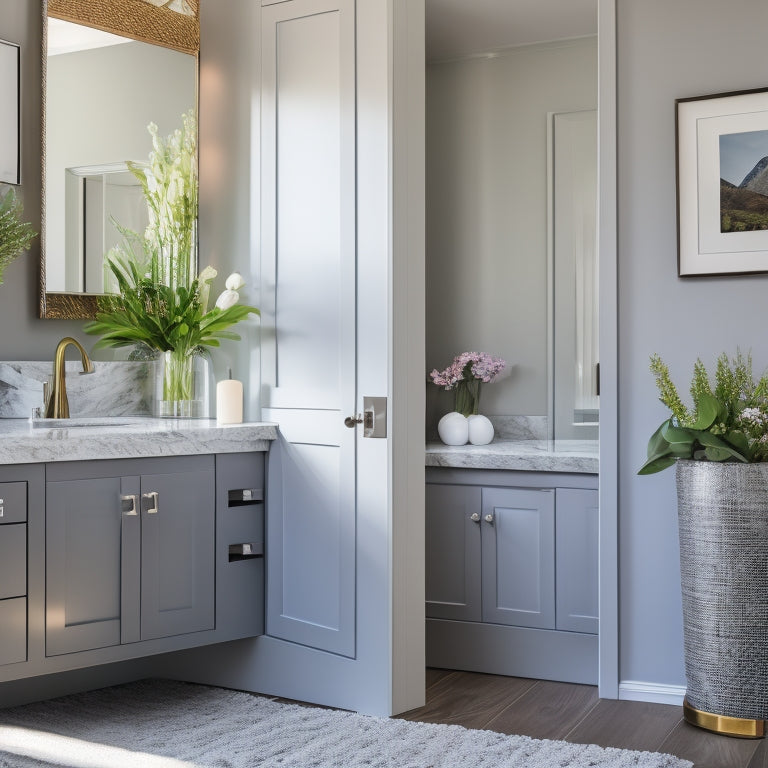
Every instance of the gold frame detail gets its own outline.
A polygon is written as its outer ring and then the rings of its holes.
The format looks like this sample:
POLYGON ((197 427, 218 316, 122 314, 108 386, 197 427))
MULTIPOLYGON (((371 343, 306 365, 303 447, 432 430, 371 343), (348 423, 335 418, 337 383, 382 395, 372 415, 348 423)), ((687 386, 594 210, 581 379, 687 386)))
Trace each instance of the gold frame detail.
POLYGON ((194 15, 188 15, 142 0, 43 0, 42 5, 42 81, 41 118, 42 122, 41 149, 42 183, 40 239, 40 277, 39 290, 40 317, 44 319, 93 319, 97 311, 98 295, 92 294, 46 292, 45 235, 45 135, 46 131, 45 112, 45 86, 47 31, 47 17, 52 17, 92 27, 150 44, 159 45, 199 57, 200 26, 199 21, 199 0, 186 0, 194 15))
POLYGON ((683 704, 683 712, 685 721, 693 725, 712 732, 733 737, 750 739, 765 738, 765 720, 746 719, 715 714, 701 711, 691 706, 686 698, 683 704))

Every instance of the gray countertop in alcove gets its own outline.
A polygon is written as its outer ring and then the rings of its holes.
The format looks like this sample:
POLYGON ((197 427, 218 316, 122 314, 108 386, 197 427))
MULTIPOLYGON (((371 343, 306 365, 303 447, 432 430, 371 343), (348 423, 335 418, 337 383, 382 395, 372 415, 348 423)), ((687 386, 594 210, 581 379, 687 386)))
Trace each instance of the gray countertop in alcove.
POLYGON ((595 474, 599 472, 598 442, 582 440, 495 440, 487 445, 472 445, 452 446, 437 442, 429 442, 426 446, 426 466, 483 469, 586 473, 595 474))

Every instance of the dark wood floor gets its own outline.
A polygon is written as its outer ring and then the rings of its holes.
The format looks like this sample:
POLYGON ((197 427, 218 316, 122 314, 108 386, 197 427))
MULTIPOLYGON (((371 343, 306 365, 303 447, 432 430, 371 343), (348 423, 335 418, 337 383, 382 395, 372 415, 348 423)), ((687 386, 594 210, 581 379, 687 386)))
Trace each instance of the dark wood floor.
POLYGON ((427 702, 425 706, 401 715, 404 719, 436 723, 459 724, 469 728, 485 729, 546 739, 556 739, 629 749, 665 752, 692 761, 696 768, 768 768, 768 741, 738 739, 714 735, 682 722, 681 707, 628 701, 599 700, 596 687, 454 671, 427 669, 427 702))

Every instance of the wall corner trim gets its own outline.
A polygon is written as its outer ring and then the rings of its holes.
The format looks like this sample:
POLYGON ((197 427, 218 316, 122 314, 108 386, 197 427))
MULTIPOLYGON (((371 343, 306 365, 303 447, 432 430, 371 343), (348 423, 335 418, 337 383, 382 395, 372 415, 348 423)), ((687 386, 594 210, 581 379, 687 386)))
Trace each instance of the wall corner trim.
POLYGON ((676 705, 682 706, 686 690, 686 685, 667 685, 642 681, 626 680, 619 683, 619 699, 624 700, 676 705))

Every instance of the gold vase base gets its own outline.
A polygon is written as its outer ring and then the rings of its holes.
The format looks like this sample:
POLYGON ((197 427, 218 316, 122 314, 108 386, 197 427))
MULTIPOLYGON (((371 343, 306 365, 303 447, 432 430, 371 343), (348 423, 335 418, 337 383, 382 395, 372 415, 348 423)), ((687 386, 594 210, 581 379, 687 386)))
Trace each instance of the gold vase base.
POLYGON ((722 735, 740 738, 756 739, 765 737, 765 721, 761 720, 740 718, 714 714, 696 709, 689 704, 686 697, 683 703, 683 712, 685 721, 700 728, 722 735))

